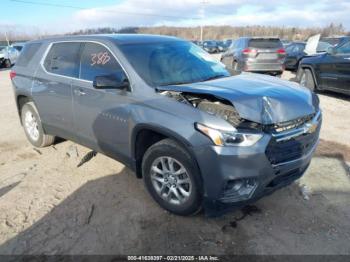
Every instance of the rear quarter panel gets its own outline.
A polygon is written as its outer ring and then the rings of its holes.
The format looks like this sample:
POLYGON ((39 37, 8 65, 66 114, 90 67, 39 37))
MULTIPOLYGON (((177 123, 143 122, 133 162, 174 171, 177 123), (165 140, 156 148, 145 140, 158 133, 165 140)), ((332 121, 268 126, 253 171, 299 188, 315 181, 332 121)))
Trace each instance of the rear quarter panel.
MULTIPOLYGON (((35 101, 35 100, 32 96, 32 91, 31 91, 36 72, 40 62, 42 55, 45 50, 45 44, 42 44, 38 51, 36 53, 28 64, 27 66, 20 66, 17 64, 11 69, 16 72, 16 76, 12 81, 13 88, 16 101, 17 102, 18 102, 19 95, 20 96, 25 96, 30 98, 35 101)), ((19 106, 18 103, 17 103, 17 107, 19 106)))

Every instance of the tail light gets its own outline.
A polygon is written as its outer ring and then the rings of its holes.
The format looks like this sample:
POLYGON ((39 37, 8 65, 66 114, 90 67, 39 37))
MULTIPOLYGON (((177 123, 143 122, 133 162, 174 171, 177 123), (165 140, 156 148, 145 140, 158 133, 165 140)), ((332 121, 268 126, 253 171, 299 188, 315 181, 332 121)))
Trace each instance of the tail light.
POLYGON ((255 55, 257 52, 257 50, 248 48, 246 48, 241 52, 246 55, 253 54, 255 55))
POLYGON ((281 48, 282 49, 279 49, 276 51, 278 54, 285 55, 286 53, 285 49, 281 48))
POLYGON ((10 72, 10 78, 11 80, 16 77, 16 72, 12 70, 10 72))

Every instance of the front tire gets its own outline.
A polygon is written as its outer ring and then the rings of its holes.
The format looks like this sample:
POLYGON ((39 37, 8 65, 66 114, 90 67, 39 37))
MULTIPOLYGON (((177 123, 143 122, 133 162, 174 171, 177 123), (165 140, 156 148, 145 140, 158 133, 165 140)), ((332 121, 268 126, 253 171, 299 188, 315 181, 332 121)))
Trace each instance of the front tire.
POLYGON ((299 81, 300 85, 301 85, 311 90, 311 91, 315 91, 316 87, 314 79, 312 73, 309 69, 299 69, 303 71, 301 71, 299 81))
POLYGON ((32 145, 36 147, 44 147, 52 145, 54 143, 55 137, 51 135, 45 134, 42 125, 38 112, 33 102, 27 102, 22 106, 21 113, 21 121, 27 138, 32 145))
POLYGON ((146 187, 153 199, 163 208, 172 213, 183 216, 192 215, 200 211, 202 203, 202 185, 198 168, 196 164, 187 151, 174 141, 170 139, 164 139, 151 146, 146 152, 143 158, 142 165, 143 178, 146 187))
POLYGON ((242 72, 241 71, 239 67, 239 65, 237 61, 233 61, 232 64, 232 72, 234 75, 238 75, 242 72))

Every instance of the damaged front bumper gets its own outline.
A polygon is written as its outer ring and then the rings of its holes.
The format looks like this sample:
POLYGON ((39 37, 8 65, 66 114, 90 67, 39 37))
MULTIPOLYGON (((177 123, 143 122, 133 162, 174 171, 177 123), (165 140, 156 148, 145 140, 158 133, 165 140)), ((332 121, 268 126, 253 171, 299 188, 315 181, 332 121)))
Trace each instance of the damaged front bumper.
POLYGON ((207 216, 213 216, 220 215, 230 210, 239 208, 273 192, 278 189, 288 185, 302 176, 308 167, 318 142, 322 119, 320 111, 312 120, 301 127, 291 131, 284 131, 278 134, 270 133, 265 133, 262 139, 257 143, 250 147, 238 147, 204 146, 196 148, 195 152, 199 166, 201 170, 204 186, 204 208, 207 216))

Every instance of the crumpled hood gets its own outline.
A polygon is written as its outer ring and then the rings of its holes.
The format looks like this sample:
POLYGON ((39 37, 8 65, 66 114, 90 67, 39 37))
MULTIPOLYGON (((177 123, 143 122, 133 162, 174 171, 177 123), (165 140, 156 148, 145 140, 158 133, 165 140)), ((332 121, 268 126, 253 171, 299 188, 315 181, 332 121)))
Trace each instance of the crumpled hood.
POLYGON ((203 82, 189 84, 159 87, 158 90, 163 90, 184 92, 206 94, 210 94, 220 98, 225 99, 231 102, 239 113, 240 117, 252 121, 262 124, 273 124, 293 120, 303 116, 309 115, 316 112, 318 106, 315 102, 315 95, 307 89, 293 82, 282 80, 278 78, 265 75, 248 73, 243 73, 241 75, 203 82))

